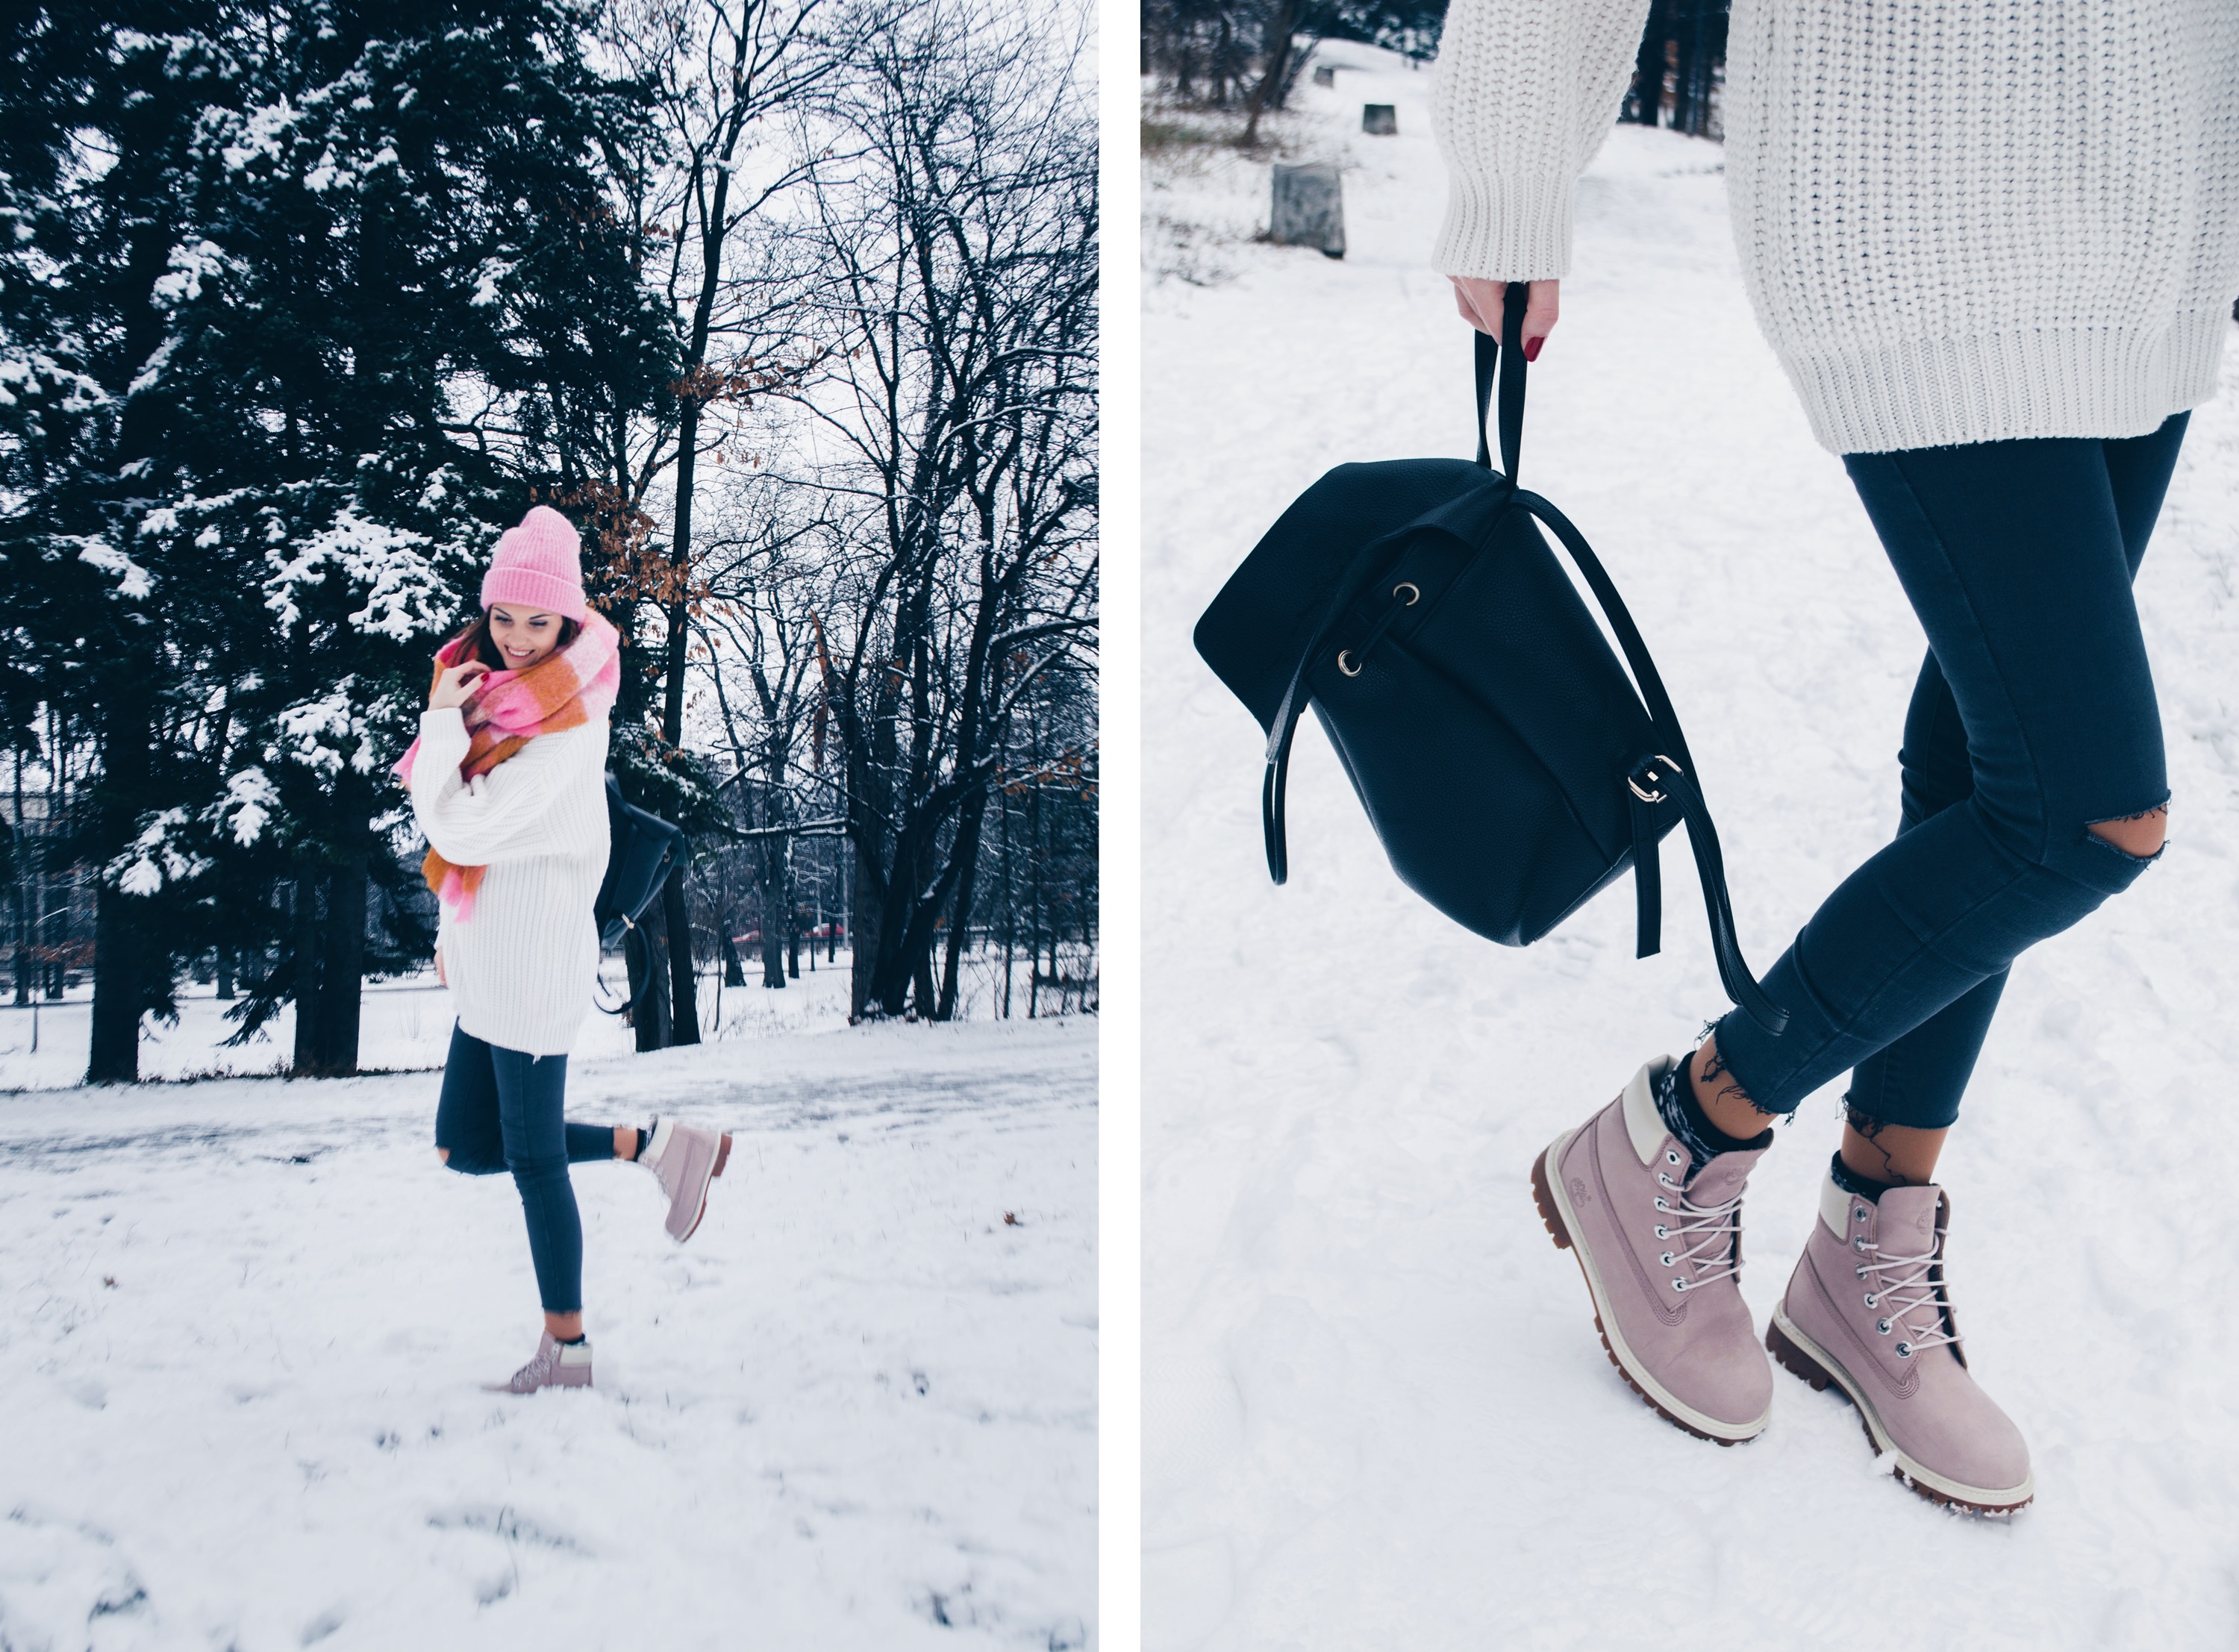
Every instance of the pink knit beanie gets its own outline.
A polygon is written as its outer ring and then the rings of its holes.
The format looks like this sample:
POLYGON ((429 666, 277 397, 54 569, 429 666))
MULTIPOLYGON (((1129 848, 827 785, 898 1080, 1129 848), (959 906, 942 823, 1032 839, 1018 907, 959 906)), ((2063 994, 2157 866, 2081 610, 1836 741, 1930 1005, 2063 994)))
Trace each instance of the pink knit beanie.
POLYGON ((498 602, 514 603, 561 614, 580 623, 588 614, 580 566, 579 541, 576 530, 566 516, 548 506, 532 507, 519 526, 504 532, 481 588, 481 604, 485 610, 498 602))

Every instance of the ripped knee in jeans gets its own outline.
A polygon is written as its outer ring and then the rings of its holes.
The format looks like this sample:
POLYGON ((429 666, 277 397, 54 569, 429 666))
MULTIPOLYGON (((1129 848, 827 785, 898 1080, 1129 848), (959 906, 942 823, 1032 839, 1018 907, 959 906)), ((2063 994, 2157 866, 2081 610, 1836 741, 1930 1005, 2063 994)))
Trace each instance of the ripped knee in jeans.
POLYGON ((2133 813, 2085 823, 2089 836, 2131 860, 2148 864, 2159 858, 2165 846, 2169 802, 2165 801, 2151 808, 2133 813))

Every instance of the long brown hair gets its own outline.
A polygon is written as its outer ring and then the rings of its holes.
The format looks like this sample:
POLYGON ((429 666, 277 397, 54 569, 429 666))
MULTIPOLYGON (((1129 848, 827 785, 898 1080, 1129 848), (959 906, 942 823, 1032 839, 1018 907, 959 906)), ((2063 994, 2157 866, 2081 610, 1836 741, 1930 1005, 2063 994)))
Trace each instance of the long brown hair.
MULTIPOLYGON (((508 668, 490 633, 488 609, 485 609, 456 634, 452 643, 465 645, 464 651, 455 656, 453 664, 461 666, 471 660, 479 661, 495 671, 508 668)), ((562 616, 555 653, 568 647, 581 633, 581 626, 574 620, 562 616)))

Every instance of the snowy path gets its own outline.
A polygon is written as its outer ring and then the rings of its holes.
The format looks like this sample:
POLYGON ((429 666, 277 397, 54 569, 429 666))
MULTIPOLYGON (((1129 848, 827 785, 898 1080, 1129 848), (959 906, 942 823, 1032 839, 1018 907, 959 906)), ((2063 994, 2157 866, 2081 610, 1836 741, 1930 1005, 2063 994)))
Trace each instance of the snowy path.
POLYGON ((311 1084, 259 1080, 0 1098, 0 1389, 10 1411, 0 1450, 0 1645, 18 1652, 146 1648, 730 1648, 1084 1647, 1095 1616, 1095 1035, 1092 1020, 874 1029, 581 1064, 571 1076, 571 1117, 636 1123, 654 1110, 733 1128, 737 1145, 701 1231, 682 1251, 668 1243, 652 1178, 631 1165, 576 1166, 599 1390, 515 1400, 479 1392, 532 1350, 539 1319, 519 1207, 509 1180, 449 1176, 431 1153, 434 1074, 311 1084))
MULTIPOLYGON (((1399 886, 1311 720, 1292 766, 1289 887, 1269 886, 1259 845, 1259 731, 1189 647, 1194 618, 1268 523, 1324 468, 1345 460, 1469 454, 1467 337, 1426 257, 1444 193, 1420 75, 1340 70, 1334 91, 1302 85, 1299 149, 1349 156, 1346 259, 1249 242, 1268 189, 1265 165, 1156 162, 1146 171, 1146 262, 1185 274, 1146 287, 1145 330, 1145 1471, 1146 1648, 1797 1647, 1893 1635, 1924 1649, 2202 1648, 2239 1644, 2239 1446, 2229 1236, 2239 1050, 2239 350, 2193 432, 2139 587, 2168 731, 2175 801, 2172 852, 2136 889, 2019 965, 1943 1170, 1955 1204, 1952 1274, 1974 1366, 2033 1442, 2039 1503, 2010 1525, 1957 1520, 1877 1476, 1853 1412, 1783 1375, 1768 1435, 1724 1451, 1671 1430, 1629 1395, 1598 1346, 1576 1265, 1547 1243, 1525 1181, 1532 1154, 1723 1007, 1683 846, 1667 850, 1665 954, 1636 963, 1624 884, 1529 952, 1498 950, 1441 919, 1399 886), (1396 103, 1399 137, 1360 136, 1360 103, 1396 103)), ((1578 521, 1628 595, 1684 719, 1724 838, 1744 948, 1760 968, 1897 819, 1896 746, 1922 641, 1837 462, 1820 451, 1746 311, 1711 145, 1632 128, 1617 132, 1582 187, 1575 274, 1531 388, 1525 474, 1578 521)), ((1763 1324, 1805 1232, 1838 1118, 1834 1091, 1816 1098, 1752 1183, 1745 1292, 1763 1324)))

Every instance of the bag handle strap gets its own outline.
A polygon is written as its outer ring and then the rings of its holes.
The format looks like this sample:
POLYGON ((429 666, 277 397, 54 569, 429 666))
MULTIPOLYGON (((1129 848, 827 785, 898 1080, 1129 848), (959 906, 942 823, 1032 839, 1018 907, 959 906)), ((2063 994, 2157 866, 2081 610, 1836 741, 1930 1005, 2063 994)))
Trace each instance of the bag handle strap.
POLYGON ((1498 430, 1504 473, 1512 483, 1518 479, 1527 365, 1522 345, 1522 326, 1529 299, 1526 282, 1510 282, 1505 288, 1500 340, 1480 329, 1473 333, 1478 441, 1477 464, 1492 469, 1487 427, 1496 374, 1504 351, 1507 354, 1507 372, 1499 378, 1498 430))

